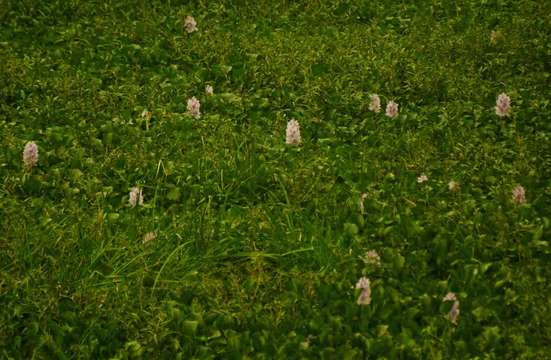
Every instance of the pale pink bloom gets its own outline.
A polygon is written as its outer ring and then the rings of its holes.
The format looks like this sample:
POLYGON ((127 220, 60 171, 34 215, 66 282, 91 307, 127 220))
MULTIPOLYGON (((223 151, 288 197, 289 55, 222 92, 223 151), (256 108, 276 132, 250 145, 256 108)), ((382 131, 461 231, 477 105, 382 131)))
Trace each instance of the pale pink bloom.
POLYGON ((417 177, 417 181, 418 183, 422 183, 428 181, 428 177, 424 174, 421 174, 421 175, 417 177))
POLYGON ((448 187, 450 191, 455 192, 459 191, 460 187, 459 183, 453 180, 448 183, 448 187))
POLYGON ((187 104, 187 109, 191 115, 197 119, 201 117, 200 107, 201 105, 199 101, 199 100, 194 97, 190 98, 192 99, 188 99, 187 104))
POLYGON ((156 233, 153 231, 146 233, 143 237, 143 243, 146 243, 151 241, 155 239, 156 237, 156 233))
POLYGON ((359 297, 358 296, 357 304, 360 305, 369 305, 371 302, 371 290, 368 288, 362 290, 359 297))
POLYGON ((361 293, 357 301, 358 306, 359 305, 366 305, 370 304, 371 300, 371 295, 370 282, 368 278, 364 277, 363 277, 358 280, 358 281, 356 285, 356 289, 361 289, 361 293))
POLYGON ((141 189, 137 187, 133 187, 130 192, 129 195, 129 203, 133 208, 137 205, 143 205, 143 196, 142 191, 141 189))
POLYGON ((380 257, 376 250, 371 250, 366 253, 366 254, 362 259, 364 263, 371 265, 378 266, 380 266, 380 257))
POLYGON ((366 277, 361 277, 358 281, 356 285, 356 289, 365 289, 370 287, 370 282, 368 278, 366 277))
POLYGON ((143 110, 142 114, 141 112, 141 117, 147 120, 150 120, 152 116, 152 112, 151 112, 147 110, 143 110))
POLYGON ((456 301, 457 299, 455 293, 451 292, 448 292, 445 297, 444 297, 442 301, 444 302, 449 301, 456 301))
POLYGON ((184 24, 185 28, 188 33, 191 33, 197 31, 197 24, 195 19, 191 16, 187 16, 185 19, 184 24))
POLYGON ((300 128, 299 124, 296 120, 292 119, 288 122, 286 130, 286 143, 290 145, 299 145, 301 142, 300 128))
POLYGON ((524 188, 520 185, 518 185, 513 189, 512 194, 512 199, 515 203, 519 204, 523 204, 526 203, 525 192, 524 188))
POLYGON ((206 85, 205 90, 206 95, 208 96, 212 96, 213 94, 213 87, 210 85, 206 85))
POLYGON ((381 102, 379 96, 376 94, 374 94, 370 96, 370 102, 371 100, 369 107, 370 110, 376 112, 376 113, 380 112, 381 108, 381 102))
POLYGON ((460 313, 459 306, 460 304, 458 300, 455 300, 450 311, 448 315, 449 320, 455 325, 457 325, 458 317, 460 313))
POLYGON ((391 118, 395 118, 398 114, 398 104, 393 101, 389 101, 387 104, 386 109, 386 116, 390 117, 391 118))
POLYGON ((510 115, 510 98, 504 93, 498 95, 498 97, 496 101, 496 105, 495 110, 496 114, 501 117, 505 117, 510 115))
POLYGON ((457 319, 459 315, 460 312, 459 307, 460 304, 454 292, 448 292, 442 301, 445 302, 449 301, 453 301, 454 302, 450 311, 448 315, 449 320, 455 325, 457 325, 457 319))
POLYGON ((364 203, 365 199, 368 197, 368 193, 362 193, 360 198, 359 205, 360 212, 363 214, 365 212, 364 203))
POLYGON ((23 162, 26 168, 30 169, 37 164, 38 160, 38 148, 36 144, 37 143, 30 141, 32 142, 27 142, 24 148, 23 155, 23 162))

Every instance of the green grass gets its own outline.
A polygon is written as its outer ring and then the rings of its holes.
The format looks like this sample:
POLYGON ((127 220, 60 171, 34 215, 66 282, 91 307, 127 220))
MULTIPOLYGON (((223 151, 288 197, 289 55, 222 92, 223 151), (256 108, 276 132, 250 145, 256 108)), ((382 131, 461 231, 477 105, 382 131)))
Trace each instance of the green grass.
POLYGON ((52 358, 233 358, 544 359, 551 346, 550 260, 551 168, 550 78, 551 66, 551 4, 547 1, 219 1, 0 1, 0 357, 9 359, 52 358), (295 147, 285 145, 285 128, 290 117, 301 123, 302 145, 295 147), (371 279, 372 304, 358 306, 355 285, 362 275, 371 279), (21 161, 26 142, 35 140, 39 149, 39 163, 29 171, 21 161), (494 110, 497 95, 504 92, 511 96, 511 117, 499 118, 494 110), (457 326, 447 319, 452 304, 441 301, 448 292, 456 293, 461 307, 457 326), (128 203, 130 188, 142 187, 145 205, 132 208, 128 203), (201 101, 201 119, 188 115, 185 102, 194 95, 201 101), (369 95, 379 93, 384 108, 380 114, 368 110, 369 95), (400 115, 393 120, 385 116, 384 107, 390 99, 399 103, 400 115), (526 204, 514 204, 511 193, 518 183, 526 189, 526 204), (379 252, 381 266, 365 264, 361 259, 369 249, 379 252), (199 31, 187 34, 183 23, 188 14, 196 18, 199 31), (457 193, 447 189, 451 179, 461 184, 457 193), (143 235, 154 230, 157 238, 144 244, 143 235), (150 122, 140 116, 145 108, 153 113, 150 122), (205 85, 214 86, 214 96, 205 96, 205 85), (423 173, 429 177, 425 184, 415 181, 423 173), (358 208, 362 194, 366 193, 363 212, 358 208), (502 35, 491 42, 492 30, 502 35))

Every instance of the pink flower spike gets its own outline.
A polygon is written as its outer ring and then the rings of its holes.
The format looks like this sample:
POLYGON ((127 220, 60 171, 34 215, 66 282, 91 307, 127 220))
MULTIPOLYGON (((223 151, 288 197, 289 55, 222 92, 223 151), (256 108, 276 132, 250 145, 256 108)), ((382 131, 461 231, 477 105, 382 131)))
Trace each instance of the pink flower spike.
POLYGON ((361 277, 358 281, 356 285, 356 289, 365 289, 370 287, 370 282, 368 278, 366 277, 361 277))
POLYGON ((300 128, 299 124, 296 120, 292 119, 288 122, 286 130, 286 144, 291 145, 299 145, 301 142, 300 128))
POLYGON ((509 96, 504 93, 503 93, 498 96, 498 97, 496 101, 496 105, 495 110, 496 114, 500 117, 506 117, 510 115, 510 100, 509 96))
POLYGON ((130 192, 129 195, 129 204, 130 204, 132 208, 138 205, 143 205, 143 196, 142 191, 141 189, 137 187, 133 187, 130 192))
POLYGON ((524 188, 520 185, 518 185, 513 189, 512 194, 512 199, 515 203, 520 205, 526 203, 525 192, 524 188))
POLYGON ((356 285, 356 289, 361 289, 361 292, 357 302, 358 305, 367 305, 371 303, 371 295, 370 282, 368 278, 364 277, 363 277, 358 280, 358 281, 356 285))
POLYGON ((460 313, 459 305, 460 305, 459 301, 455 300, 450 311, 448 315, 449 320, 453 323, 451 324, 457 325, 458 321, 458 317, 460 313))
POLYGON ((421 175, 417 177, 417 181, 418 183, 422 183, 428 181, 428 177, 424 174, 421 174, 421 175))
POLYGON ((448 185, 449 190, 453 192, 456 192, 460 190, 460 186, 459 183, 453 180, 449 182, 448 185))
POLYGON ((143 240, 142 241, 144 244, 149 242, 155 239, 156 237, 156 233, 153 231, 147 233, 143 236, 143 240))
POLYGON ((192 99, 188 99, 187 104, 187 109, 191 115, 192 116, 198 120, 201 116, 200 108, 201 104, 200 104, 199 100, 194 97, 190 98, 192 99))
POLYGON ((371 302, 371 292, 369 288, 362 290, 358 299, 357 302, 358 305, 369 305, 371 302))
POLYGON ((445 297, 444 297, 442 301, 444 302, 449 301, 456 301, 457 299, 455 293, 451 292, 448 292, 445 297))
POLYGON ((377 113, 380 112, 381 108, 381 104, 379 96, 376 94, 374 94, 370 96, 370 102, 371 100, 369 107, 370 110, 377 113))
POLYGON ((397 115, 398 117, 398 104, 393 101, 389 101, 386 107, 386 116, 387 116, 391 118, 395 118, 397 115))
POLYGON ((26 168, 30 169, 36 165, 38 161, 38 148, 36 144, 37 143, 30 141, 32 142, 27 142, 24 148, 23 155, 23 162, 26 168))
POLYGON ((192 16, 187 16, 185 19, 184 24, 185 28, 188 33, 191 33, 197 31, 197 24, 195 20, 192 16))
POLYGON ((370 265, 376 266, 380 266, 381 262, 379 254, 374 250, 369 250, 363 258, 361 258, 364 263, 370 265))

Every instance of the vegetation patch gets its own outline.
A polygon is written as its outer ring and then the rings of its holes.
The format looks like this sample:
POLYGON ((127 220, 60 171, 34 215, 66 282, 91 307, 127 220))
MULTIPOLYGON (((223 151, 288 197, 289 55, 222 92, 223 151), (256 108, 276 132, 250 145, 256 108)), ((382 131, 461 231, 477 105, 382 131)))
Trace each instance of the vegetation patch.
POLYGON ((551 202, 550 3, 545 1, 243 1, 0 1, 0 357, 8 359, 50 358, 131 359, 249 358, 398 359, 544 359, 551 349, 550 226, 551 202))

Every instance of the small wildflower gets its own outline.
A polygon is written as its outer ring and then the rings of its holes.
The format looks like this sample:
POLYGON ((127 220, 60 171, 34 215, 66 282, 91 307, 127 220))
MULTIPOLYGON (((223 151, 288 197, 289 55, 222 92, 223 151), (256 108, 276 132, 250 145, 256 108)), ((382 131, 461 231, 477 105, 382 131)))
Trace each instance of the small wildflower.
POLYGON ((299 124, 296 120, 292 119, 288 122, 286 130, 286 143, 290 145, 299 145, 301 142, 300 128, 299 124))
POLYGON ((187 108, 191 115, 197 119, 201 117, 200 107, 201 105, 199 101, 199 100, 194 97, 190 98, 192 99, 188 99, 187 104, 187 108))
POLYGON ((146 120, 146 126, 148 130, 149 128, 149 124, 152 117, 152 112, 145 110, 143 110, 142 114, 141 112, 141 117, 146 120))
POLYGON ((501 117, 506 117, 510 115, 510 100, 509 96, 504 93, 500 93, 496 101, 496 105, 495 110, 496 114, 501 117))
POLYGON ((156 233, 153 231, 146 233, 143 237, 143 243, 146 243, 151 241, 155 239, 156 237, 156 233))
POLYGON ((152 112, 149 111, 144 109, 141 114, 141 117, 147 120, 150 120, 152 116, 152 112))
POLYGON ((368 193, 362 193, 360 198, 359 205, 360 212, 363 214, 365 213, 364 202, 367 197, 368 197, 368 193))
POLYGON ((389 101, 386 107, 386 116, 390 117, 391 118, 395 118, 398 114, 398 104, 393 101, 389 101))
POLYGON ((369 305, 371 302, 371 293, 369 288, 362 290, 358 299, 357 302, 358 305, 369 305))
POLYGON ((450 311, 448 315, 449 320, 455 325, 457 325, 458 317, 460 312, 459 307, 460 304, 458 300, 455 300, 450 311))
POLYGON ((374 94, 370 96, 370 100, 371 100, 369 107, 370 110, 377 113, 380 112, 381 108, 381 104, 379 96, 376 94, 374 94))
POLYGON ((442 301, 445 302, 449 301, 453 301, 453 304, 451 309, 448 315, 448 319, 455 325, 457 325, 457 319, 459 315, 460 312, 459 307, 460 304, 454 292, 448 292, 445 296, 442 301))
POLYGON ((206 85, 205 90, 206 95, 208 96, 212 96, 213 94, 213 87, 210 85, 206 85))
POLYGON ((191 16, 187 16, 185 19, 184 24, 185 28, 188 33, 191 33, 197 31, 197 24, 195 19, 191 16))
POLYGON ((129 195, 129 203, 133 208, 137 205, 143 205, 143 196, 142 191, 141 189, 137 187, 133 187, 130 192, 129 195))
POLYGON ((144 109, 141 114, 141 116, 146 122, 146 126, 147 130, 149 130, 151 118, 152 118, 152 112, 149 111, 144 109))
POLYGON ((27 142, 24 148, 23 155, 23 162, 26 168, 30 169, 37 164, 38 160, 38 148, 36 144, 37 143, 30 141, 32 142, 27 142))
POLYGON ((371 303, 371 295, 370 282, 368 278, 364 277, 363 277, 358 280, 358 281, 356 285, 356 289, 361 289, 361 293, 357 301, 358 306, 359 305, 367 305, 371 303))
POLYGON ((513 189, 512 194, 512 200, 517 204, 522 204, 526 203, 525 192, 524 188, 520 185, 518 185, 513 189))
POLYGON ((362 256, 362 260, 364 263, 369 265, 380 266, 380 257, 376 250, 369 250, 363 258, 362 256))
POLYGON ((448 187, 450 191, 455 192, 459 191, 460 187, 459 183, 453 180, 452 180, 448 183, 448 187))
POLYGON ((445 296, 442 301, 444 302, 449 301, 456 301, 457 299, 455 293, 451 292, 448 292, 445 296))
POLYGON ((424 174, 421 174, 421 175, 417 177, 417 181, 418 183, 422 183, 428 181, 428 177, 424 174))
POLYGON ((356 289, 365 289, 370 287, 370 283, 369 279, 365 277, 361 277, 358 281, 356 285, 356 289))

